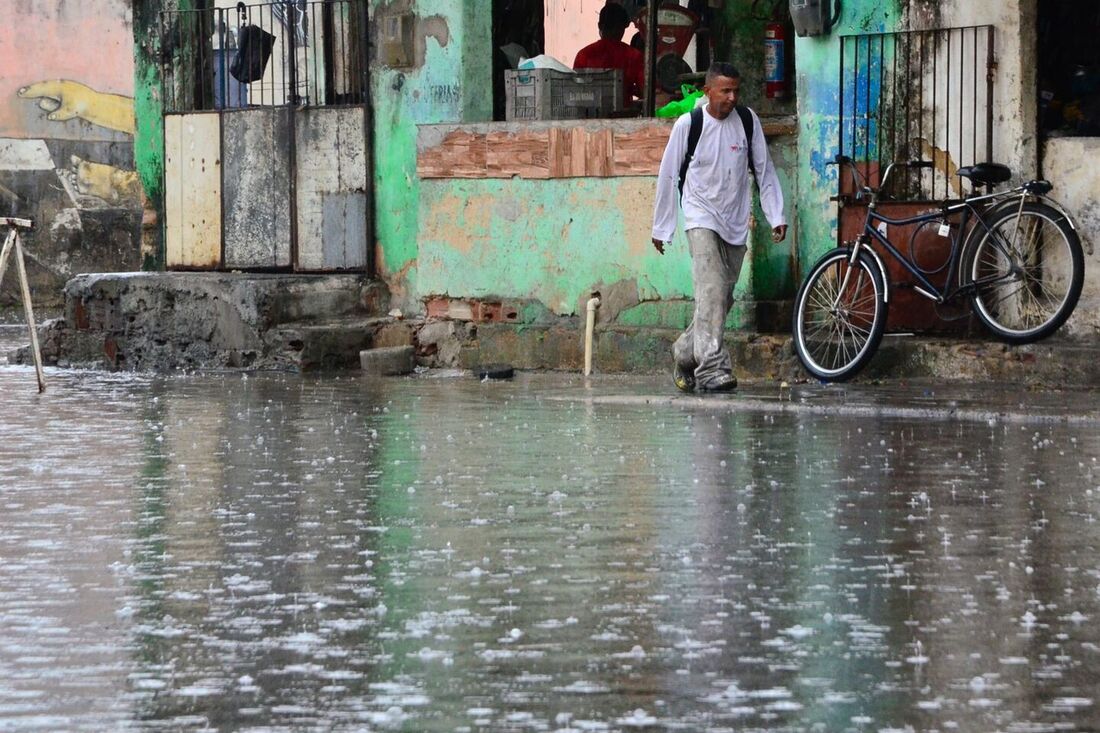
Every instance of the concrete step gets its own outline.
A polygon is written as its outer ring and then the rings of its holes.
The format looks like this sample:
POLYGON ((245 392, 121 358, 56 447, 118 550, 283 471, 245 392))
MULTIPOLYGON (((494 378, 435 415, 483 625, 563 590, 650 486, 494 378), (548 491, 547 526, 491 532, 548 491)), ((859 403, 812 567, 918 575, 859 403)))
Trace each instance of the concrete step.
POLYGON ((395 319, 386 316, 362 318, 347 317, 313 321, 302 321, 284 324, 268 331, 263 336, 268 362, 278 362, 272 366, 300 371, 347 369, 354 368, 360 364, 360 352, 373 346, 376 336, 395 319))
POLYGON ((388 376, 403 375, 411 373, 415 366, 415 350, 413 346, 382 347, 362 350, 359 355, 361 368, 365 374, 372 376, 388 376))
POLYGON ((219 311, 232 314, 246 325, 261 329, 295 321, 329 318, 345 315, 382 314, 388 308, 388 295, 384 285, 359 274, 327 274, 323 275, 193 272, 151 272, 147 273, 118 273, 81 275, 70 280, 65 287, 65 318, 77 328, 110 328, 145 311, 193 310, 199 313, 219 311))
POLYGON ((64 318, 43 328, 44 357, 54 363, 95 364, 117 369, 160 370, 221 367, 294 369, 349 368, 358 365, 358 354, 390 320, 382 315, 388 303, 385 287, 358 274, 333 274, 325 275, 171 272, 82 275, 68 282, 65 289, 66 303, 64 318))
MULTIPOLYGON (((931 379, 946 381, 1000 382, 1047 387, 1100 387, 1100 345, 1092 341, 1056 336, 1036 344, 1015 347, 989 340, 951 339, 886 334, 878 352, 856 381, 931 379)), ((474 337, 462 346, 459 365, 468 368, 487 362, 507 362, 519 369, 583 369, 583 329, 579 327, 493 324, 479 326, 474 337)), ((671 329, 613 326, 597 329, 594 347, 594 367, 597 372, 663 373, 671 370, 671 348, 680 331, 671 329)), ((789 335, 728 332, 726 338, 739 380, 748 382, 770 380, 796 382, 810 379, 796 358, 789 335)))

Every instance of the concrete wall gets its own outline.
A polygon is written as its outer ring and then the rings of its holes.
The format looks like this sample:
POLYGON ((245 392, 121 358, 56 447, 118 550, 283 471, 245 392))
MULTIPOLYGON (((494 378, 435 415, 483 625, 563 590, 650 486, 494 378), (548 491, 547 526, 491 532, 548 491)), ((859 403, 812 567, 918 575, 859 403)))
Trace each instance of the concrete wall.
POLYGON ((993 25, 995 29, 995 49, 997 65, 994 76, 994 160, 1013 168, 1016 182, 1036 177, 1038 168, 1035 0, 1005 0, 995 3, 975 3, 970 0, 909 0, 905 27, 915 29, 993 25))
MULTIPOLYGON (((655 186, 654 176, 596 178, 452 180, 421 181, 417 293, 420 298, 440 297, 530 301, 554 316, 582 313, 584 302, 594 290, 603 294, 608 307, 599 314, 602 322, 683 328, 690 318, 692 288, 688 248, 681 229, 663 257, 654 251, 650 240, 655 186)), ((772 244, 766 221, 758 210, 752 251, 735 292, 738 303, 730 323, 740 326, 756 324, 756 301, 771 301, 789 296, 794 286, 791 262, 792 243, 772 244)), ((781 138, 771 145, 787 200, 788 216, 793 217, 793 139, 781 138)))
POLYGON ((1043 174, 1056 185, 1051 195, 1064 204, 1078 225, 1085 254, 1085 282, 1081 300, 1067 326, 1070 333, 1081 336, 1100 337, 1100 254, 1096 247, 1100 240, 1100 203, 1096 197, 1100 187, 1100 172, 1095 163, 1100 157, 1100 138, 1055 138, 1047 141, 1043 150, 1043 174))
MULTIPOLYGON (((36 303, 60 304, 61 287, 72 274, 84 271, 113 271, 136 268, 142 207, 141 187, 134 166, 134 68, 132 16, 128 0, 102 0, 96 3, 16 2, 8 0, 0 27, 0 214, 33 217, 39 226, 27 240, 36 303)), ((0 305, 17 301, 13 278, 2 287, 0 305)))
POLYGON ((418 213, 420 202, 420 183, 416 175, 417 124, 486 121, 492 119, 491 50, 491 3, 450 0, 371 0, 370 7, 375 50, 381 45, 378 36, 386 17, 411 12, 414 16, 412 64, 396 68, 388 66, 376 56, 372 61, 372 101, 374 116, 375 231, 377 238, 376 268, 393 290, 396 302, 408 308, 416 305, 418 213))

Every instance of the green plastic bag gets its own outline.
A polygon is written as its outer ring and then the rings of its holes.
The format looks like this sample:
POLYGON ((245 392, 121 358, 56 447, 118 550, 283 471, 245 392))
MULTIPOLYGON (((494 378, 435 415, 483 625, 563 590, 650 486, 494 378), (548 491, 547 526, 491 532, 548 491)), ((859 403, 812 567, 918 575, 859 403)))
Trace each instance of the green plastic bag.
POLYGON ((670 102, 655 111, 656 117, 661 118, 676 118, 684 114, 690 113, 696 105, 696 101, 702 97, 704 93, 691 85, 684 84, 680 87, 683 99, 670 102))

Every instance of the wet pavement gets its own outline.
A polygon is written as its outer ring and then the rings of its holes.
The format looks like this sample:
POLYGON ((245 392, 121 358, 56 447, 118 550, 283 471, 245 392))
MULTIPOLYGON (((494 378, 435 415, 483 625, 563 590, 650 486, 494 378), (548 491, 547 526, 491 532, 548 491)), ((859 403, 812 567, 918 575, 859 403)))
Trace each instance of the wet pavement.
MULTIPOLYGON (((15 730, 318 730, 1048 731, 1100 729, 1100 478, 1099 395, 907 384, 838 387, 749 385, 732 397, 678 397, 664 379, 527 374, 503 384, 445 375, 371 381, 355 375, 211 374, 162 376, 47 370, 47 394, 36 396, 31 369, 0 365, 0 728, 15 730)), ((0 331, 3 354, 18 334, 0 331)))

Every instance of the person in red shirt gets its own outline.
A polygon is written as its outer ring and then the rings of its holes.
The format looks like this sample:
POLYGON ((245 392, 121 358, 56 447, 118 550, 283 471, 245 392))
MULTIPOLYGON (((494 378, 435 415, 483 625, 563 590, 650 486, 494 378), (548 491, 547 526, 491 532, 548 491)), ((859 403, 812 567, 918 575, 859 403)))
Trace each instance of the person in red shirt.
POLYGON ((644 54, 622 41, 626 30, 631 22, 626 10, 619 4, 607 4, 599 13, 598 27, 600 36, 599 40, 583 48, 577 53, 573 66, 574 70, 587 69, 620 69, 623 73, 624 94, 623 99, 624 105, 629 104, 633 98, 642 96, 644 80, 644 54))

